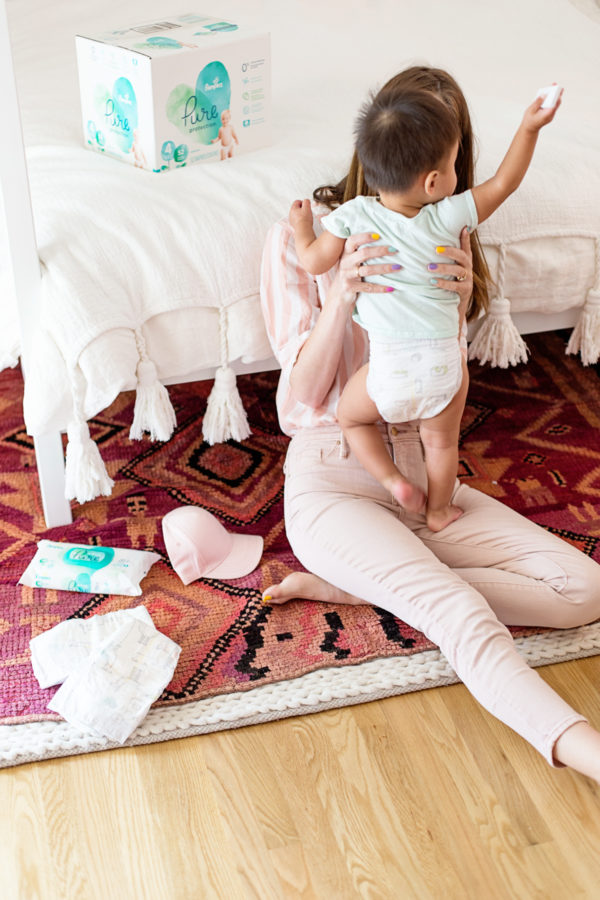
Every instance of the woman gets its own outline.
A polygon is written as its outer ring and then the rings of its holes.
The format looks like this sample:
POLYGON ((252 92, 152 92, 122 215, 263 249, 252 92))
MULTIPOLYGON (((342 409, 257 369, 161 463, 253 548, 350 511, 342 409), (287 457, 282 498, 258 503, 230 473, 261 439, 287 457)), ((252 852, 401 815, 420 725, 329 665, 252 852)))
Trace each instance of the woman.
MULTIPOLYGON (((386 609, 426 635, 438 645, 462 681, 484 707, 527 739, 553 765, 569 765, 600 782, 600 735, 520 659, 506 624, 566 628, 586 624, 600 617, 600 568, 589 558, 491 498, 457 482, 453 500, 465 513, 439 533, 428 531, 423 513, 411 513, 399 506, 350 454, 336 419, 336 408, 344 383, 366 361, 368 348, 363 331, 350 317, 358 291, 380 292, 386 288, 360 280, 362 275, 391 271, 391 265, 368 264, 381 250, 363 245, 372 239, 366 234, 352 235, 337 268, 313 279, 298 263, 290 223, 280 222, 270 230, 264 251, 261 295, 267 331, 282 370, 276 398, 282 430, 292 436, 285 464, 285 524, 292 550, 309 573, 294 573, 264 593, 266 602, 281 603, 295 597, 339 603, 370 603, 386 609)), ((466 101, 454 79, 441 70, 415 66, 394 77, 381 91, 399 93, 417 88, 434 92, 455 112, 461 129, 457 192, 473 185, 473 138, 466 101)), ((446 248, 446 253, 457 265, 439 265, 436 274, 456 277, 444 285, 457 291, 469 318, 486 306, 488 272, 475 236, 461 235, 461 249, 446 248)), ((393 460, 411 481, 425 490, 426 477, 417 423, 380 426, 393 460)), ((315 190, 315 199, 330 208, 361 193, 370 193, 355 156, 348 176, 338 185, 315 190)))

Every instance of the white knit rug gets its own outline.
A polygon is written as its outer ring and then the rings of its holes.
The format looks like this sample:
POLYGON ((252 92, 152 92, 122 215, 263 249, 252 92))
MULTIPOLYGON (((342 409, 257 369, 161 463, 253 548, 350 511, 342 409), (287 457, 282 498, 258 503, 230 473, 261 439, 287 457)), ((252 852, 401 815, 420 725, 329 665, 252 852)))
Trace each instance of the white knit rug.
MULTIPOLYGON (((456 683, 458 678, 438 649, 403 657, 387 658, 352 666, 322 669, 292 680, 275 683, 247 691, 219 696, 174 707, 152 709, 144 721, 123 746, 133 746, 186 737, 371 701, 413 691, 456 683)), ((0 726, 0 768, 46 759, 112 749, 121 745, 83 733, 63 721, 45 721, 25 724, 0 726)), ((564 631, 552 631, 517 639, 514 643, 526 661, 534 667, 600 654, 600 621, 590 625, 564 631)))

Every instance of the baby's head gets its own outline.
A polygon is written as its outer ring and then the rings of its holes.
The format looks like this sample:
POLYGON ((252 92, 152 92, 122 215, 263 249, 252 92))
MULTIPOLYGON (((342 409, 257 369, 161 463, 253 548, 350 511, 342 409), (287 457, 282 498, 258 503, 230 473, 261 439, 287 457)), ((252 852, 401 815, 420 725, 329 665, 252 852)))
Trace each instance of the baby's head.
POLYGON ((230 123, 231 119, 231 114, 229 109, 226 109, 222 111, 221 116, 221 122, 223 125, 227 125, 230 123))
POLYGON ((414 91, 395 96, 379 94, 362 108, 355 127, 357 153, 363 168, 366 180, 371 188, 380 192, 403 193, 412 188, 420 177, 434 171, 438 173, 431 201, 438 200, 453 193, 456 187, 456 177, 454 166, 460 138, 459 126, 455 115, 436 95, 426 91, 414 91))

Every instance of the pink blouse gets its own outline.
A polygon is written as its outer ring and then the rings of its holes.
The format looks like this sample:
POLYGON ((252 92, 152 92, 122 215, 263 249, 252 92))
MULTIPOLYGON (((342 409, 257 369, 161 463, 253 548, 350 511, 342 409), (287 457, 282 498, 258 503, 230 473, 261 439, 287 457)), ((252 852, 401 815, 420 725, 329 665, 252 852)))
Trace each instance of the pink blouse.
MULTIPOLYGON (((321 276, 312 276, 302 266, 297 257, 293 230, 288 220, 284 219, 275 224, 268 233, 263 253, 261 272, 261 303, 267 333, 274 355, 282 368, 276 398, 280 427, 285 434, 293 435, 301 429, 337 424, 336 412, 341 393, 350 376, 368 361, 368 334, 348 316, 339 365, 331 388, 322 405, 317 408, 306 406, 293 397, 290 386, 290 376, 299 353, 314 327, 337 270, 337 266, 321 276)), ((461 350, 466 359, 466 325, 460 339, 461 350)), ((315 232, 319 231, 318 212, 323 214, 329 210, 320 207, 315 213, 315 232)))
POLYGON ((314 327, 337 270, 337 266, 323 275, 313 276, 302 267, 297 258, 293 229, 286 219, 274 224, 268 233, 263 254, 261 272, 261 302, 267 333, 273 352, 281 367, 281 373, 276 398, 280 427, 285 434, 292 435, 302 429, 337 423, 336 408, 343 388, 348 380, 368 359, 368 338, 366 332, 348 316, 339 365, 331 388, 320 407, 313 408, 299 402, 291 395, 290 376, 299 353, 314 327))

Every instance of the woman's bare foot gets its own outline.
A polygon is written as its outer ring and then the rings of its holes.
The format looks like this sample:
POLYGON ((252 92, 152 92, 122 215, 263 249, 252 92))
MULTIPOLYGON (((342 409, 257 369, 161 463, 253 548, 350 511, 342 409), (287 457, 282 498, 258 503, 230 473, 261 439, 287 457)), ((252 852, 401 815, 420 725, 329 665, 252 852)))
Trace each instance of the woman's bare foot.
POLYGON ((262 603, 282 604, 292 599, 306 599, 337 604, 343 604, 358 605, 365 602, 354 596, 335 587, 319 577, 310 573, 294 572, 287 576, 278 585, 273 585, 265 590, 262 596, 262 603))
POLYGON ((554 746, 553 756, 555 761, 572 768, 600 783, 600 733, 586 722, 578 722, 571 726, 559 737, 554 746))
POLYGON ((403 508, 410 512, 418 512, 422 510, 426 501, 426 497, 423 491, 415 485, 407 480, 399 473, 386 478, 381 482, 403 508))
POLYGON ((432 510, 427 510, 426 515, 427 527, 434 532, 438 532, 442 530, 448 525, 460 517, 464 511, 458 507, 451 504, 440 509, 432 510))

